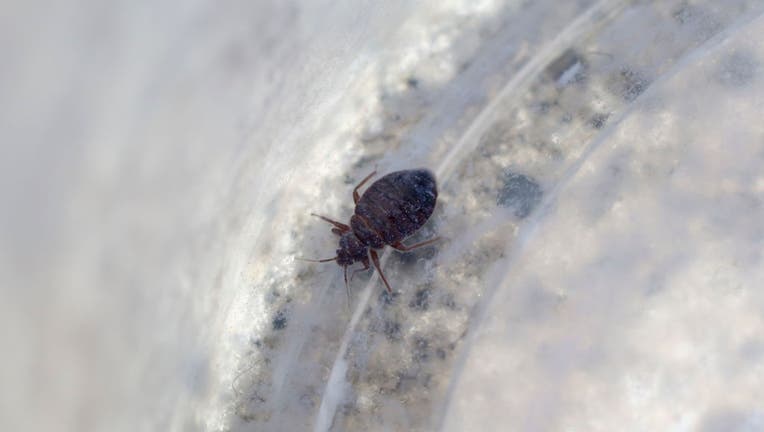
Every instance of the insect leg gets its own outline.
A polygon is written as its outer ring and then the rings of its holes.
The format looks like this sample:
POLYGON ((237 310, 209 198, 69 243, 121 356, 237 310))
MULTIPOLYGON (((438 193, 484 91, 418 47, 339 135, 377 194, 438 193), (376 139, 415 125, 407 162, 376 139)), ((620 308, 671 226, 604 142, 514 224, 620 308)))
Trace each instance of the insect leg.
POLYGON ((368 270, 370 268, 370 264, 368 258, 364 260, 363 259, 364 268, 354 270, 351 275, 350 280, 351 281, 356 273, 359 272, 368 270))
POLYGON ((386 286, 388 293, 392 294, 393 292, 381 269, 381 267, 379 261, 378 256, 375 250, 371 249, 370 250, 370 254, 375 267, 377 270, 386 286))
POLYGON ((439 237, 435 237, 435 238, 422 242, 409 246, 404 245, 400 241, 395 243, 391 244, 392 247, 400 251, 409 251, 435 242, 441 239, 439 237))
POLYGON ((357 204, 360 199, 360 194, 359 196, 358 189, 361 187, 371 178, 376 174, 376 170, 375 170, 361 181, 355 188, 353 192, 354 203, 357 204))
POLYGON ((347 225, 330 219, 321 215, 316 214, 311 212, 311 216, 315 216, 333 225, 339 229, 339 233, 333 230, 332 231, 336 234, 340 235, 351 230, 351 228, 347 225))
POLYGON ((350 312, 351 308, 350 309, 351 301, 350 296, 351 298, 350 290, 348 282, 347 271, 348 266, 343 266, 344 274, 344 279, 346 288, 348 312, 350 312))

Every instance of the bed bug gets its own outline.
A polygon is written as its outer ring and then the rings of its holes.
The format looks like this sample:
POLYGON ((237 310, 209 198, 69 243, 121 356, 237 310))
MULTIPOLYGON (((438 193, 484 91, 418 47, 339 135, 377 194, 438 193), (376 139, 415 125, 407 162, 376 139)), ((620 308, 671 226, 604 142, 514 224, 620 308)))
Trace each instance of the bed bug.
POLYGON ((370 269, 369 257, 374 265, 385 285, 388 292, 392 293, 391 287, 383 273, 379 261, 377 250, 387 245, 401 251, 407 251, 427 245, 439 240, 438 237, 409 246, 405 245, 401 242, 423 226, 433 212, 437 197, 437 188, 434 174, 425 168, 392 172, 377 180, 360 196, 358 190, 375 175, 376 171, 372 172, 357 185, 353 191, 355 209, 348 225, 317 214, 311 214, 333 225, 332 232, 340 237, 335 258, 308 261, 321 262, 336 261, 339 266, 343 267, 346 287, 349 291, 347 273, 348 267, 357 262, 361 262, 364 267, 353 272, 351 279, 356 272, 370 269))

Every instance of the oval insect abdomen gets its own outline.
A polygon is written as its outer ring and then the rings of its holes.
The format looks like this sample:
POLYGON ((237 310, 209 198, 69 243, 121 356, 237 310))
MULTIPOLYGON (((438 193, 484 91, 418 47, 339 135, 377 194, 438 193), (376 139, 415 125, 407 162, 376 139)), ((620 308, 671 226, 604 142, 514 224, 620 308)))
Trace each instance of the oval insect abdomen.
POLYGON ((388 174, 372 184, 363 194, 356 206, 355 214, 365 219, 370 227, 380 235, 386 244, 391 244, 402 240, 417 231, 430 217, 434 209, 437 197, 437 188, 434 176, 428 169, 398 171, 388 174))

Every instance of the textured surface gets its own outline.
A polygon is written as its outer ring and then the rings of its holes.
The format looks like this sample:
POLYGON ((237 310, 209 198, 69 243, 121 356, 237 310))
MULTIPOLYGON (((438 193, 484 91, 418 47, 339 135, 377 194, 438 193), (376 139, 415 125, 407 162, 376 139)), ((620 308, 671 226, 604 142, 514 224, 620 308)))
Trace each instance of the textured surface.
POLYGON ((761 1, 346 1, 85 1, 44 4, 22 1, 3 2, 1 23, 0 114, 0 278, 0 343, 0 431, 201 431, 655 430, 748 431, 764 429, 763 223, 764 181, 762 6, 761 1), (340 268, 296 261, 295 257, 324 258, 338 240, 311 211, 346 221, 353 211, 351 188, 376 167, 382 173, 428 166, 438 178, 438 200, 431 218, 407 242, 441 236, 442 243, 409 253, 388 252, 383 269, 396 290, 387 295, 375 274, 356 276, 349 309, 340 268))

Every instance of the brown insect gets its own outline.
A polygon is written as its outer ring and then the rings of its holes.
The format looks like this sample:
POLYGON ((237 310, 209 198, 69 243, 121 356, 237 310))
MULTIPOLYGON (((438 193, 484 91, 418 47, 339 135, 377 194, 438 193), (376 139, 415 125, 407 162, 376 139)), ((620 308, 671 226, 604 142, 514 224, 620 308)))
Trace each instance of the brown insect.
POLYGON ((320 215, 312 214, 334 225, 331 231, 340 237, 336 258, 308 261, 325 262, 335 261, 343 267, 346 289, 348 289, 347 268, 355 262, 361 262, 365 268, 355 270, 351 275, 351 279, 356 272, 370 269, 369 256, 380 275, 389 293, 393 292, 381 269, 377 251, 387 245, 401 251, 408 251, 438 241, 438 237, 409 246, 404 245, 402 241, 423 226, 433 212, 437 197, 437 187, 433 173, 425 169, 398 171, 388 174, 373 183, 363 194, 359 195, 358 190, 375 175, 376 171, 367 176, 355 187, 353 194, 355 209, 349 225, 341 223, 320 215))

